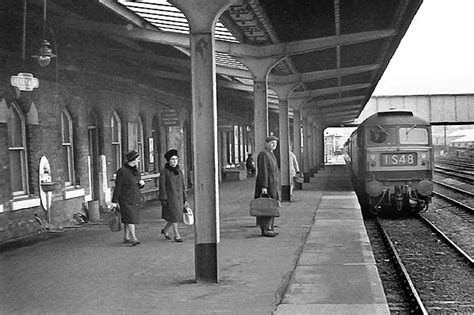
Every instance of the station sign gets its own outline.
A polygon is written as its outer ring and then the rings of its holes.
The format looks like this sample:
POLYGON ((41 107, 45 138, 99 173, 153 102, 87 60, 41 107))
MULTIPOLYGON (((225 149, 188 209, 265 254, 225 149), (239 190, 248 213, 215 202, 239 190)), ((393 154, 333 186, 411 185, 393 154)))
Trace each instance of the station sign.
POLYGON ((34 74, 28 73, 20 73, 16 76, 12 76, 11 79, 11 85, 18 88, 21 91, 31 91, 35 88, 39 88, 39 80, 32 75, 34 74))
POLYGON ((161 118, 163 125, 168 126, 178 126, 180 125, 180 121, 179 116, 176 110, 177 109, 171 108, 167 109, 166 109, 161 112, 161 118))

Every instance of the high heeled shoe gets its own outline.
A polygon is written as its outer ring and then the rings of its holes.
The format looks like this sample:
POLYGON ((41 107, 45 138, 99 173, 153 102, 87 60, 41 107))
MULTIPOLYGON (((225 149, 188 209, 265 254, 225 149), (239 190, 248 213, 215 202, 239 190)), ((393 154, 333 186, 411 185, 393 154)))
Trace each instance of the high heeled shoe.
POLYGON ((163 228, 161 231, 161 234, 163 234, 165 238, 165 239, 169 240, 171 239, 171 235, 170 237, 169 233, 165 232, 163 228))

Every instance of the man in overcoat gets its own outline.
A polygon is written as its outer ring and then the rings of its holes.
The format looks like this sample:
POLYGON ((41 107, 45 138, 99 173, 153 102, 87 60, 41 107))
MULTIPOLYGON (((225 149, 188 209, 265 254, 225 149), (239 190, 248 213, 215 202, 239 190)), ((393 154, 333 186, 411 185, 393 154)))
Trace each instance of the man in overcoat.
MULTIPOLYGON (((268 197, 279 200, 279 172, 277 160, 273 152, 276 148, 279 139, 273 135, 266 138, 265 149, 258 154, 257 161, 257 174, 254 197, 256 199, 264 195, 268 195, 268 197)), ((274 230, 274 217, 268 216, 257 216, 257 224, 260 225, 262 236, 271 237, 278 235, 274 230)))

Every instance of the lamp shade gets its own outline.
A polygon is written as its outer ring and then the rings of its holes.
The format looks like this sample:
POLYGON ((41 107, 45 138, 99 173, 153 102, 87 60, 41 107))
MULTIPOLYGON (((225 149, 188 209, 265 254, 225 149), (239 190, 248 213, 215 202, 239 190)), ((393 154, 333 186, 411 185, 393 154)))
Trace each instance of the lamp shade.
POLYGON ((43 41, 40 46, 38 55, 33 55, 32 57, 37 59, 39 65, 43 67, 45 67, 49 65, 52 58, 56 57, 56 55, 52 53, 52 51, 50 47, 50 43, 46 40, 43 40, 43 41))

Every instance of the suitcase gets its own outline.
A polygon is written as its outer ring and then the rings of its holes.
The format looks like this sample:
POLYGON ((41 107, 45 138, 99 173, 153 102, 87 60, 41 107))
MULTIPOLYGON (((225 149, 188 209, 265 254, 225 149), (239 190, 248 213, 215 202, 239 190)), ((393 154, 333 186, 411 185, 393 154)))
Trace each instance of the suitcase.
POLYGON ((276 217, 280 216, 280 210, 281 206, 279 201, 271 198, 265 197, 261 197, 257 199, 253 199, 250 203, 250 215, 253 216, 276 216, 276 217))

